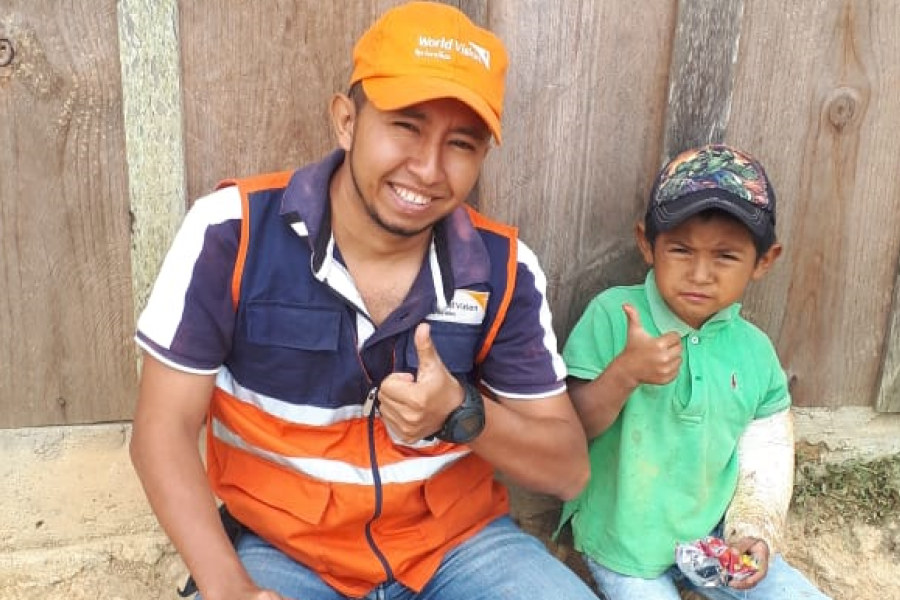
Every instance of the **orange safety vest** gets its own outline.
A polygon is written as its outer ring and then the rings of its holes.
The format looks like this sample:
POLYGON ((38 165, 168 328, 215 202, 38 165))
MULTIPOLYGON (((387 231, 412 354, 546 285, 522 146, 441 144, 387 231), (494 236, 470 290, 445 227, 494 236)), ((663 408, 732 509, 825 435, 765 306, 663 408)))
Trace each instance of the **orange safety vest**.
MULTIPOLYGON (((317 572, 331 587, 348 596, 362 596, 385 580, 394 579, 417 592, 427 583, 448 551, 509 510, 507 489, 494 479, 494 467, 465 447, 439 441, 413 446, 394 443, 381 418, 350 412, 341 417, 327 410, 324 418, 312 408, 291 405, 244 388, 227 363, 219 373, 209 412, 207 432, 207 470, 214 491, 238 521, 288 555, 317 572)), ((243 206, 239 249, 233 277, 232 294, 238 324, 247 319, 242 302, 247 273, 260 258, 253 233, 267 219, 280 219, 278 206, 292 172, 222 182, 239 187, 243 206)), ((505 245, 506 255, 491 268, 497 302, 475 357, 475 365, 486 357, 511 300, 517 264, 515 228, 492 222, 469 207, 468 214, 477 231, 494 245, 505 245)), ((264 258, 268 261, 285 261, 284 271, 335 299, 332 291, 311 276, 309 243, 288 227, 263 227, 267 236, 290 236, 276 243, 295 244, 297 249, 264 258)), ((235 347, 246 344, 236 325, 235 347)), ((319 325, 323 318, 307 315, 319 325)))

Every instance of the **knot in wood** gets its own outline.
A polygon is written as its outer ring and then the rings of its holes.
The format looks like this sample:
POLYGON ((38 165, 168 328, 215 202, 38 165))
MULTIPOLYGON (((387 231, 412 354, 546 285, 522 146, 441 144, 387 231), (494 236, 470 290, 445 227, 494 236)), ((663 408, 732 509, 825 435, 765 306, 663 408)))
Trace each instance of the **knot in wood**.
POLYGON ((0 38, 0 67, 5 67, 11 64, 14 58, 15 54, 14 48, 12 42, 6 38, 0 38))
POLYGON ((858 93, 855 89, 847 87, 841 87, 833 90, 826 102, 826 113, 829 121, 834 128, 841 131, 855 120, 860 102, 860 98, 858 93))

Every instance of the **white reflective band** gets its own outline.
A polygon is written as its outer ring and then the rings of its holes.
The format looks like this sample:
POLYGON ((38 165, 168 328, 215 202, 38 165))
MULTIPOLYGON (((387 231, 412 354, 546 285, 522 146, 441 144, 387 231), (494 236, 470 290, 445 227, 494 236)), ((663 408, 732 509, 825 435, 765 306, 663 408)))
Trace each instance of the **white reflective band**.
MULTIPOLYGON (((215 418, 212 425, 212 433, 221 442, 318 480, 334 483, 374 486, 374 477, 371 467, 358 467, 345 462, 331 459, 290 457, 250 445, 215 418)), ((429 478, 470 453, 467 448, 458 452, 450 453, 434 457, 425 457, 411 458, 402 462, 378 467, 381 484, 400 484, 421 481, 429 478)))
POLYGON ((333 409, 294 404, 253 391, 240 385, 233 377, 229 370, 223 366, 217 375, 216 386, 227 394, 268 414, 290 423, 314 426, 326 426, 352 419, 362 417, 362 403, 364 399, 360 397, 360 404, 333 409))

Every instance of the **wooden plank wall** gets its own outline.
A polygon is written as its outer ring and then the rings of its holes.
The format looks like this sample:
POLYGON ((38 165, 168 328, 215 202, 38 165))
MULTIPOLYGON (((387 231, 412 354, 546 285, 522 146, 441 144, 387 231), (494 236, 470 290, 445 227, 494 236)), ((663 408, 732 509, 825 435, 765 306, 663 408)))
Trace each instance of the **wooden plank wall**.
POLYGON ((772 334, 792 379, 795 399, 804 406, 872 406, 881 384, 880 367, 887 353, 900 347, 898 336, 887 336, 900 252, 900 158, 896 133, 900 128, 900 39, 895 33, 900 27, 900 5, 892 0, 849 0, 822 2, 747 1, 728 135, 759 153, 779 188, 779 230, 786 252, 769 279, 753 291, 748 302, 751 315, 772 334))
POLYGON ((592 296, 611 284, 641 279, 644 267, 633 242, 633 224, 643 208, 659 159, 676 3, 625 3, 611 1, 545 2, 540 0, 490 1, 486 22, 500 34, 510 50, 511 64, 504 118, 504 144, 490 156, 482 181, 482 207, 484 212, 519 225, 523 238, 542 259, 549 285, 557 332, 566 335, 592 296))
POLYGON ((898 278, 895 288, 892 305, 892 311, 889 324, 886 333, 886 349, 881 371, 876 400, 876 410, 883 412, 900 412, 900 345, 896 341, 900 336, 900 278, 898 278))
POLYGON ((188 193, 190 199, 208 191, 222 178, 293 167, 315 159, 336 146, 328 121, 328 103, 334 91, 344 91, 350 72, 350 55, 354 41, 377 14, 400 2, 321 2, 316 0, 270 3, 262 11, 259 5, 238 0, 224 0, 211 9, 209 5, 193 2, 179 2, 181 30, 188 193))
POLYGON ((669 91, 664 132, 663 155, 660 162, 666 162, 683 149, 705 144, 725 142, 730 113, 731 100, 740 41, 744 3, 740 0, 721 2, 717 0, 693 0, 679 3, 669 75, 669 91))
MULTIPOLYGON (((686 144, 721 139, 746 148, 764 161, 779 192, 779 233, 787 252, 769 278, 751 290, 745 312, 771 333, 792 377, 795 400, 800 406, 871 406, 900 411, 899 360, 900 158, 894 139, 900 120, 900 36, 900 7, 892 0, 761 0, 725 3, 701 0, 625 4, 611 0, 460 0, 453 3, 502 36, 512 57, 504 119, 504 145, 491 151, 475 202, 488 214, 515 223, 546 266, 560 344, 590 298, 608 285, 638 281, 644 273, 631 233, 662 159, 686 144)), ((21 49, 11 66, 0 66, 0 265, 0 337, 0 426, 98 421, 130 417, 134 390, 133 314, 142 307, 146 271, 155 270, 180 205, 204 193, 223 177, 294 167, 319 157, 335 145, 326 118, 330 94, 346 87, 353 42, 374 17, 401 0, 354 2, 285 1, 263 5, 227 0, 212 5, 181 1, 71 2, 63 8, 46 1, 5 0, 11 9, 0 12, 0 35, 21 49), (129 142, 129 165, 125 164, 115 8, 145 11, 166 30, 177 24, 182 104, 155 114, 168 118, 166 144, 183 129, 183 172, 171 165, 173 186, 166 190, 137 181, 155 161, 148 161, 139 127, 129 142), (127 190, 133 195, 137 233, 130 239, 127 190), (136 243, 134 273, 130 269, 129 243, 136 243)), ((158 56, 140 63, 140 52, 155 52, 155 46, 133 39, 124 73, 157 72, 158 56)), ((123 44, 143 29, 122 25, 123 44)), ((126 114, 142 113, 131 89, 126 114)), ((162 90, 147 86, 148 101, 157 101, 162 90)))
POLYGON ((136 360, 133 344, 133 301, 131 272, 130 235, 115 2, 111 0, 65 3, 46 0, 4 0, 0 15, 0 39, 4 40, 5 59, 0 60, 0 341, 0 427, 95 422, 121 419, 130 413, 135 392, 136 360))
POLYGON ((177 0, 118 0, 119 39, 123 97, 122 106, 125 128, 130 206, 133 217, 132 238, 132 273, 136 317, 145 304, 165 254, 183 218, 186 209, 185 168, 180 57, 177 26, 177 0))

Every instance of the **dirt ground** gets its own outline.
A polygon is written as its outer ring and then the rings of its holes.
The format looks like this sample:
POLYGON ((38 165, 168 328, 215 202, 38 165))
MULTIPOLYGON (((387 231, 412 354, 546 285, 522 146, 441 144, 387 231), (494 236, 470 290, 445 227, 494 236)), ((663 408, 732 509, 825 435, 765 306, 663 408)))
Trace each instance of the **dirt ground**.
POLYGON ((900 600, 900 454, 865 463, 819 465, 815 459, 816 449, 800 447, 785 557, 802 571, 835 599, 860 600, 900 600))
POLYGON ((785 555, 788 561, 804 573, 835 600, 900 600, 900 520, 895 519, 881 527, 864 523, 850 515, 831 515, 832 522, 828 528, 821 528, 819 523, 795 516, 789 526, 790 534, 785 555))
MULTIPOLYGON (((890 460, 854 467, 841 467, 825 473, 812 474, 800 471, 789 521, 785 550, 785 557, 835 600, 900 600, 900 460, 900 456, 890 460)), ((107 561, 68 575, 55 582, 36 584, 25 577, 19 582, 6 582, 0 592, 0 600, 119 600, 178 599, 175 588, 183 582, 185 568, 165 542, 152 554, 112 556, 107 561)), ((558 508, 546 499, 519 495, 514 503, 515 513, 523 527, 544 537, 554 527, 558 508)), ((567 544, 549 544, 552 551, 583 576, 584 571, 578 558, 567 544)))

